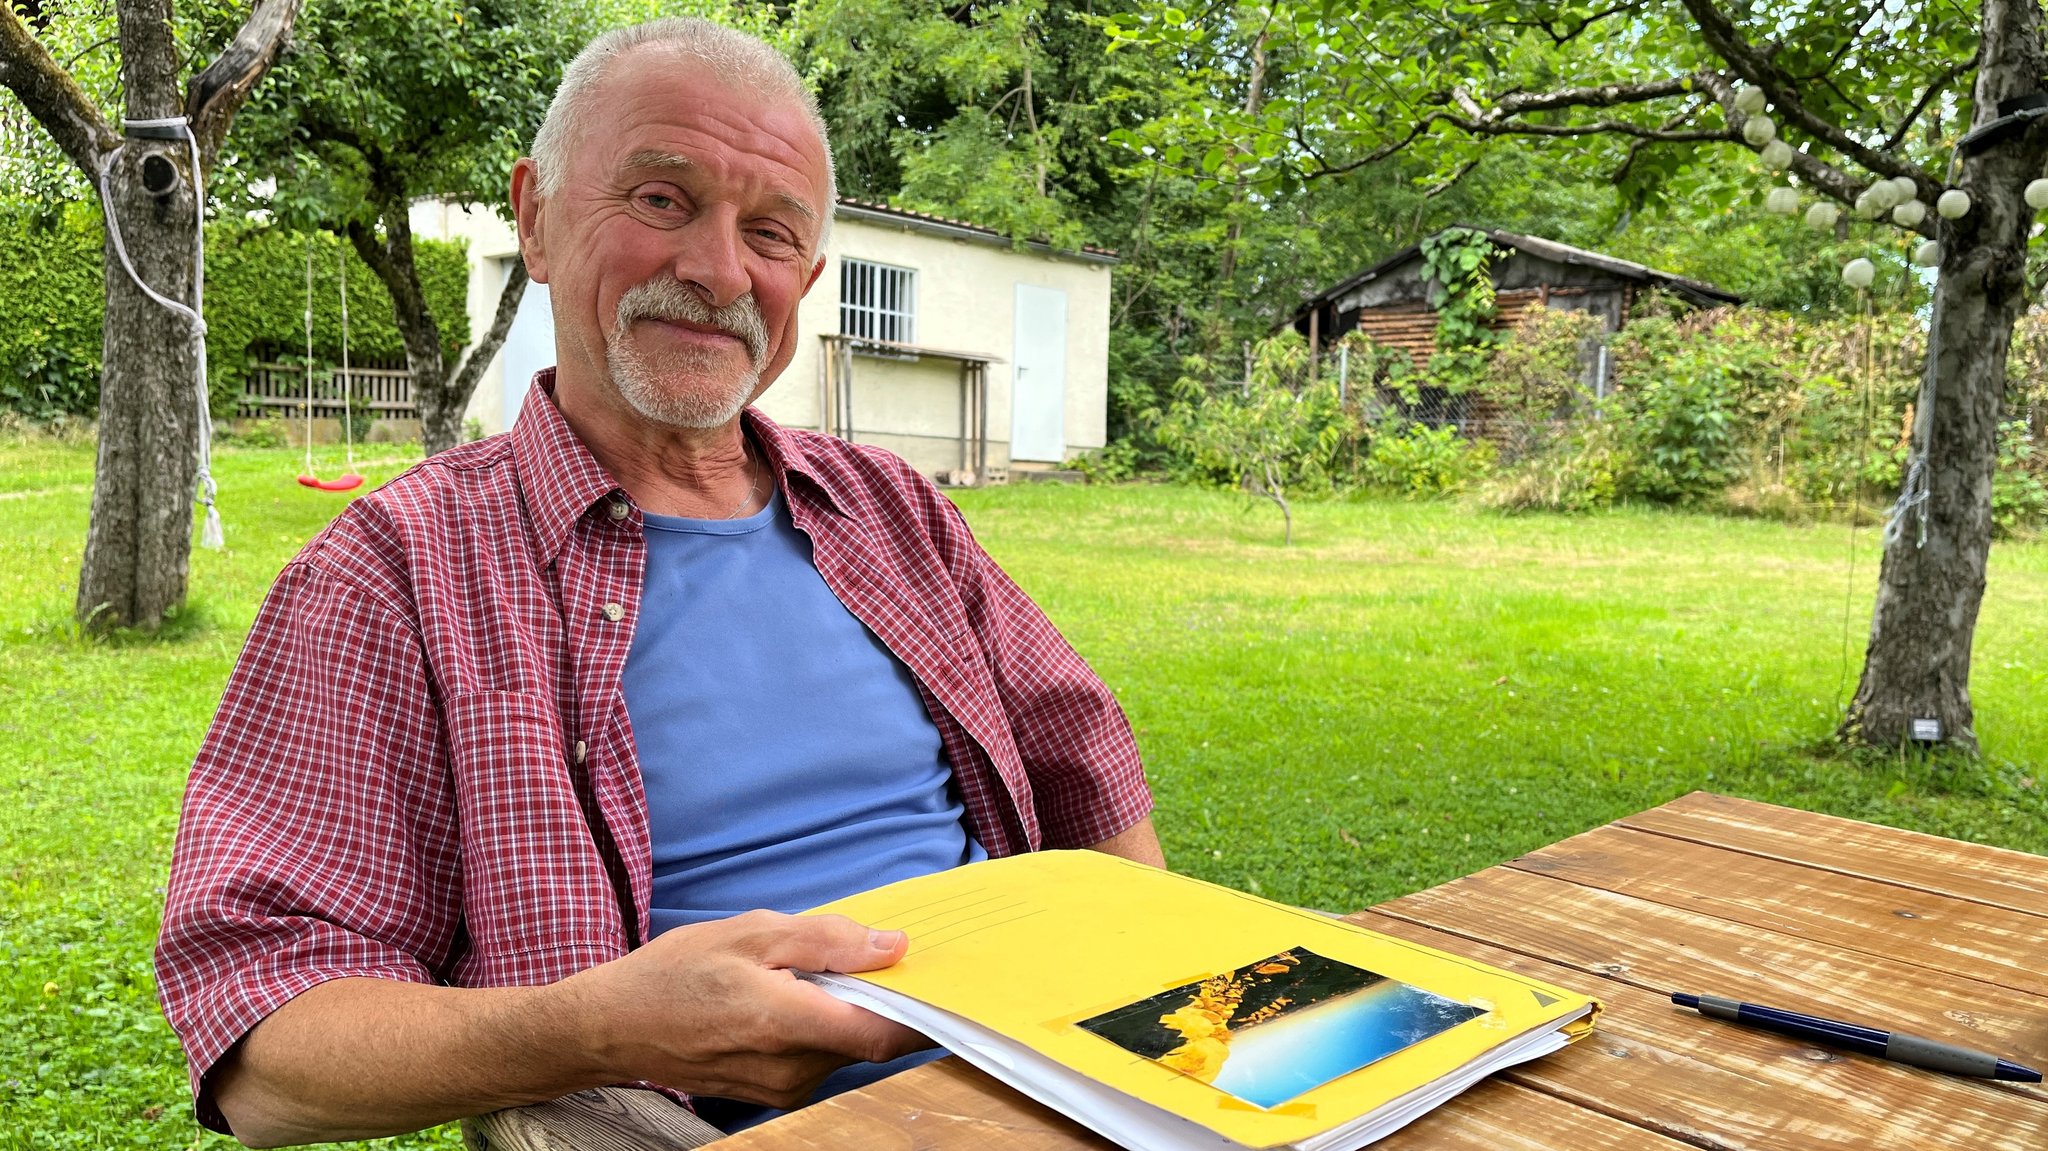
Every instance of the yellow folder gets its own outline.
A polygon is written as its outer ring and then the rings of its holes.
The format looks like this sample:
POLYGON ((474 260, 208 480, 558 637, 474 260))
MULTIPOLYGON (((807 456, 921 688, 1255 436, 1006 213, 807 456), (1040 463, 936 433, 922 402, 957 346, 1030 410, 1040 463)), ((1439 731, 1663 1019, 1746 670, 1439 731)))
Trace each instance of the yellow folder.
POLYGON ((895 967, 857 975, 813 976, 825 989, 917 1028, 976 1065, 1125 1145, 1153 1148, 1295 1147, 1308 1151, 1363 1144, 1404 1124, 1494 1070, 1553 1050, 1588 1033, 1600 1005, 1585 995, 1309 912, 1096 852, 1064 850, 992 860, 886 886, 814 909, 909 934, 909 952, 895 967))

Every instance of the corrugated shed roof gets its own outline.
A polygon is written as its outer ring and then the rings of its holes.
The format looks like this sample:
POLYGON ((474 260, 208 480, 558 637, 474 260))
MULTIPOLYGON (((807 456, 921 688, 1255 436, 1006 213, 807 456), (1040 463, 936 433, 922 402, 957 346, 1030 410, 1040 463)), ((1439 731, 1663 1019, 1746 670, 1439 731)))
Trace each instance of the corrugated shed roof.
MULTIPOLYGON (((1008 247, 1012 240, 1007 234, 992 228, 958 219, 843 196, 838 199, 838 213, 855 218, 866 216, 897 220, 907 225, 923 225, 934 230, 970 233, 968 237, 997 243, 1008 247)), ((1043 241, 1026 241, 1028 247, 1057 254, 1073 255, 1099 262, 1115 262, 1120 259, 1116 250, 1084 244, 1078 251, 1054 248, 1043 241)))
MULTIPOLYGON (((1624 279, 1663 288, 1699 307, 1742 303, 1739 296, 1711 284, 1647 267, 1641 264, 1543 238, 1500 230, 1467 228, 1487 235, 1496 246, 1522 251, 1542 259, 1597 269, 1624 279)), ((1326 304, 1421 256, 1419 242, 1304 301, 1287 321, 1293 323, 1312 309, 1326 304)))

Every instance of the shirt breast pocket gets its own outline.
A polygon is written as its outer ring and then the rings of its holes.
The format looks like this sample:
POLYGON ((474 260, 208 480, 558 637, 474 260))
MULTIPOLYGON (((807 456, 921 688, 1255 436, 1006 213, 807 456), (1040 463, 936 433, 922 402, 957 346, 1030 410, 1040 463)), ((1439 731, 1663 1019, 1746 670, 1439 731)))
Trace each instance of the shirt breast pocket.
POLYGON ((559 712, 551 698, 527 692, 480 692, 454 697, 446 708, 450 754, 459 815, 464 916, 478 970, 468 972, 464 982, 489 984, 516 982, 523 956, 561 947, 623 949, 624 934, 607 870, 578 799, 559 712))

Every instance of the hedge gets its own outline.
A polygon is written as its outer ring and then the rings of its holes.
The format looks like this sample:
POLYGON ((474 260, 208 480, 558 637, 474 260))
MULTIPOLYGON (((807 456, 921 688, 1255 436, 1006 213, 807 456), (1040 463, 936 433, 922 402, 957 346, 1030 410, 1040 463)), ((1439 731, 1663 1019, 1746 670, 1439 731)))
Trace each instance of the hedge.
MULTIPOLYGON (((92 207, 71 206, 56 213, 0 204, 0 407, 39 421, 96 414, 98 398, 104 300, 101 218, 92 207)), ((305 235, 251 224, 215 222, 207 228, 206 281, 210 389, 215 415, 230 415, 239 402, 254 352, 264 349, 304 355, 305 235)), ((387 292, 352 250, 348 255, 350 353, 360 361, 403 362, 404 350, 387 292)), ((466 252, 460 243, 418 239, 415 252, 426 295, 441 324, 447 354, 453 357, 468 340, 466 252)), ((339 238, 319 232, 310 238, 314 249, 314 352, 317 362, 338 361, 342 341, 335 255, 343 246, 339 238)))

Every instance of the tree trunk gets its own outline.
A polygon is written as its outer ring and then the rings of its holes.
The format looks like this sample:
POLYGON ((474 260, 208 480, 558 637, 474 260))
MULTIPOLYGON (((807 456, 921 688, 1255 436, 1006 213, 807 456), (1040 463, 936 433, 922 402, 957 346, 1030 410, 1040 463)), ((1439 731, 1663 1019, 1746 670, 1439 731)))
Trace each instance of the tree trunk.
MULTIPOLYGON (((136 273, 158 293, 187 304, 193 297, 197 181, 185 142, 127 139, 109 174, 113 209, 104 250, 106 290, 98 452, 90 524, 75 606, 79 616, 93 631, 125 626, 153 631, 185 595, 193 527, 194 481, 199 444, 196 344, 190 320, 150 300, 127 274, 114 248, 113 227, 117 221, 136 273)), ((129 117, 141 119, 177 116, 182 111, 176 83, 179 56, 169 33, 169 0, 121 4, 122 73, 129 117)))
POLYGON ((462 442, 464 413, 478 380, 503 344, 529 279, 522 260, 515 260, 502 288, 491 328, 476 339, 463 359, 452 370, 445 362, 439 325, 429 306, 418 273, 404 197, 393 196, 380 213, 382 236, 357 221, 346 225, 347 236, 356 251, 384 285, 393 303, 394 319, 406 346, 414 402, 421 416, 423 447, 429 456, 462 442))
MULTIPOLYGON (((1239 213, 1246 198, 1246 187, 1243 178, 1238 177, 1231 201, 1230 216, 1225 242, 1219 260, 1217 305, 1221 308, 1235 274, 1238 250, 1242 239, 1243 223, 1239 213)), ((1252 65, 1245 106, 1246 117, 1256 116, 1262 104, 1266 61, 1266 33, 1261 30, 1252 47, 1252 65)))
POLYGON ((429 456, 461 442, 462 411, 467 398, 451 403, 446 386, 449 380, 438 322, 428 306, 416 265, 406 199, 394 195, 385 199, 379 211, 380 235, 358 221, 346 225, 351 244, 384 285, 392 301, 394 320, 404 342, 414 404, 420 412, 424 450, 429 456))
MULTIPOLYGON (((2024 263, 2034 213, 2022 200, 2023 186, 2041 173, 2048 146, 2044 130, 2028 126, 1963 158, 1960 185, 1973 200, 1969 214, 1941 225, 1942 257, 1936 289, 1928 370, 1917 407, 1928 482, 1926 503, 1902 515, 1896 536, 1885 549, 1864 672, 1839 734, 1850 742, 1894 748, 1914 738, 1914 720, 1938 720, 1943 742, 1973 753, 1978 749, 1968 684, 1974 626, 1982 597, 1992 528, 1991 488, 2014 322, 2029 302, 2024 263)), ((1996 118, 1999 101, 2034 92, 2045 67, 2040 11, 2033 0, 1987 0, 1983 10, 1983 55, 1975 92, 1977 124, 1996 118)))

